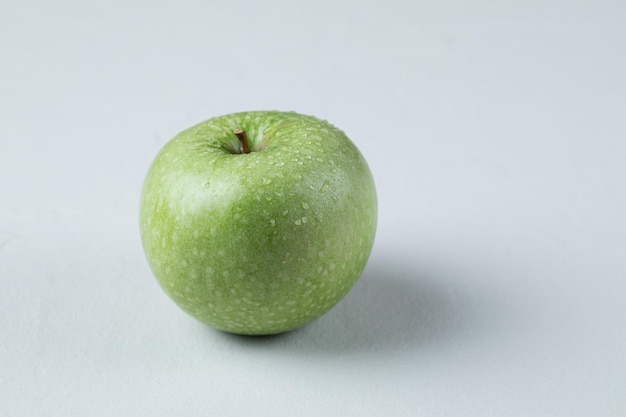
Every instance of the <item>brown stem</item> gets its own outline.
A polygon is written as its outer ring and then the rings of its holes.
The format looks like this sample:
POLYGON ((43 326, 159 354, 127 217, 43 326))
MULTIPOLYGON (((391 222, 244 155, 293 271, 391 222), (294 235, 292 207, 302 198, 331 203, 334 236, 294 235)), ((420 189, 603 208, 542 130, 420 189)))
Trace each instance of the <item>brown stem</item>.
POLYGON ((233 131, 235 135, 236 135, 239 140, 242 153, 246 154, 251 152, 249 146, 247 135, 244 129, 238 129, 233 131))

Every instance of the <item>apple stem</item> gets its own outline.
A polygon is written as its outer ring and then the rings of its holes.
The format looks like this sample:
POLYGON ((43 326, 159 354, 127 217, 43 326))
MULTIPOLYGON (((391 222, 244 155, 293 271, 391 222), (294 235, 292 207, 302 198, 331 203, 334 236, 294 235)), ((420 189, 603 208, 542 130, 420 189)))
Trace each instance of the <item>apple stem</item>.
POLYGON ((251 152, 249 146, 247 135, 244 129, 238 129, 233 131, 235 132, 234 133, 239 140, 242 153, 246 154, 251 152))

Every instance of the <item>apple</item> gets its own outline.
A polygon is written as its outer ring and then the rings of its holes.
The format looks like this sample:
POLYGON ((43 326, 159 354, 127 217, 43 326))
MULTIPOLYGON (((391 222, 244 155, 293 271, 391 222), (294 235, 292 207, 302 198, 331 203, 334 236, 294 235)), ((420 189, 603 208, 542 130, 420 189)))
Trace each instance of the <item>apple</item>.
POLYGON ((332 308, 353 286, 364 269, 374 241, 377 218, 377 203, 374 182, 365 159, 344 133, 326 121, 293 112, 258 111, 231 114, 207 120, 180 133, 164 146, 150 166, 142 190, 140 213, 141 238, 148 262, 161 287, 183 310, 202 322, 228 332, 251 335, 261 335, 285 332, 314 320, 332 308))

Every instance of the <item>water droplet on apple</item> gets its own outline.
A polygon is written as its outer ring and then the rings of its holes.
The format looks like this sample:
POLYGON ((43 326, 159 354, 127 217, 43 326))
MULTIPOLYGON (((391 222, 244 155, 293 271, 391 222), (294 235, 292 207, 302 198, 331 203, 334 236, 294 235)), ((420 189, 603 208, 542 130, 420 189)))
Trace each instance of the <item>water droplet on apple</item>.
POLYGON ((307 209, 309 209, 309 206, 307 202, 302 202, 302 208, 306 210, 307 209))
POLYGON ((298 219, 294 221, 294 224, 298 226, 302 224, 302 220, 300 219, 298 219))
POLYGON ((210 188, 210 182, 207 182, 203 185, 207 188, 210 188))
POLYGON ((276 225, 276 221, 273 219, 270 220, 270 225, 273 227, 277 226, 276 225))
POLYGON ((303 216, 301 220, 304 225, 305 222, 306 224, 308 220, 306 216, 303 216))
POLYGON ((335 202, 339 201, 338 200, 338 197, 335 195, 331 195, 331 199, 335 202))
POLYGON ((326 180, 322 185, 319 191, 323 193, 324 193, 329 190, 330 185, 328 180, 326 180))

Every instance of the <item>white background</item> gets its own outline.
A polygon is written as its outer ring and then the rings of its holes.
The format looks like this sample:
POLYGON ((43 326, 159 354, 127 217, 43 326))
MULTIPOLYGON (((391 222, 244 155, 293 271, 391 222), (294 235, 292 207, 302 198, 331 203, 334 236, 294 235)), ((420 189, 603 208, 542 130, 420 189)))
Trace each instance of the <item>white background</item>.
POLYGON ((622 1, 276 1, 76 2, 42 0, 2 2, 0 21, 0 415, 179 416, 626 416, 626 4, 622 1), (294 110, 327 119, 348 133, 369 162, 377 183, 380 212, 377 240, 365 274, 346 299, 321 319, 290 334, 266 338, 237 337, 209 329, 182 313, 162 292, 148 269, 138 237, 138 198, 144 174, 157 151, 178 132, 211 116, 253 109, 294 110))

